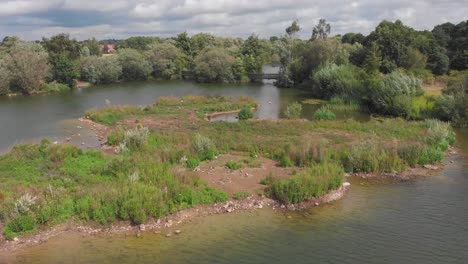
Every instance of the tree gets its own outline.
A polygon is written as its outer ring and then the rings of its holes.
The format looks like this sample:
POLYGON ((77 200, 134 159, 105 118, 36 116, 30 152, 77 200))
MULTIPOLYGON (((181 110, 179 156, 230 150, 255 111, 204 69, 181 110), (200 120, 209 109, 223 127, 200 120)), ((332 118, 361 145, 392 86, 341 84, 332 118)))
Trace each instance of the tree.
POLYGON ((120 49, 119 52, 118 59, 122 68, 122 76, 124 80, 132 81, 135 80, 147 80, 153 70, 151 65, 141 53, 134 49, 120 49))
POLYGON ((183 51, 188 58, 191 58, 192 56, 192 51, 191 40, 186 31, 182 33, 178 34, 176 40, 176 47, 183 51))
POLYGON ((406 55, 407 47, 412 45, 415 35, 415 31, 408 27, 398 20, 394 23, 383 20, 376 28, 366 39, 366 46, 369 47, 371 43, 375 42, 377 44, 382 56, 383 61, 381 70, 385 72, 392 72, 394 67, 401 67, 403 63, 403 59, 406 55))
POLYGON ((159 38, 154 37, 138 36, 134 36, 136 37, 131 37, 118 43, 118 48, 121 49, 132 49, 140 51, 144 51, 149 50, 152 44, 161 42, 159 38))
POLYGON ((11 78, 10 73, 7 68, 4 61, 2 60, 0 60, 0 95, 3 95, 9 93, 10 89, 10 84, 11 78))
POLYGON ((195 57, 203 50, 207 48, 211 48, 216 46, 215 45, 216 40, 214 36, 210 34, 204 33, 199 33, 191 37, 191 39, 192 55, 195 57))
POLYGON ((202 82, 231 82, 235 80, 235 77, 232 69, 236 62, 236 59, 223 49, 217 48, 203 50, 195 59, 195 70, 196 80, 202 82))
POLYGON ((363 44, 365 39, 365 37, 363 34, 359 33, 346 33, 346 34, 342 36, 341 41, 342 39, 342 43, 346 43, 351 44, 359 43, 363 44))
POLYGON ((154 45, 151 49, 147 54, 149 60, 153 67, 153 73, 154 77, 158 78, 169 79, 176 79, 181 78, 182 71, 186 68, 187 62, 185 54, 179 49, 175 46, 171 44, 167 43, 160 44, 154 45))
MULTIPOLYGON (((85 48, 86 48, 89 50, 89 54, 92 56, 100 56, 102 55, 102 51, 99 45, 99 42, 94 38, 86 40, 82 43, 82 49, 85 48)), ((107 48, 107 45, 106 46, 107 48)))
POLYGON ((296 85, 303 83, 310 80, 311 74, 321 66, 329 63, 333 63, 339 65, 349 63, 349 53, 352 46, 348 44, 342 44, 341 41, 335 38, 331 38, 329 39, 318 39, 315 41, 299 42, 294 45, 292 53, 292 60, 289 65, 290 78, 294 83, 296 85))
POLYGON ((80 71, 81 79, 89 82, 93 84, 104 84, 116 82, 122 74, 122 66, 120 65, 116 56, 102 57, 92 56, 88 56, 90 57, 85 57, 80 60, 80 71))
POLYGON ((20 42, 13 47, 5 58, 4 63, 9 73, 11 82, 11 87, 25 94, 31 94, 37 92, 44 86, 45 80, 49 75, 48 53, 39 45, 34 43, 20 42))
POLYGON ((263 60, 264 47, 258 37, 258 35, 252 34, 247 39, 241 46, 241 53, 243 57, 244 63, 244 67, 247 74, 254 74, 262 72, 263 60))
POLYGON ((367 54, 364 60, 363 65, 367 72, 371 74, 375 74, 378 73, 382 62, 382 59, 381 54, 379 48, 375 42, 373 42, 368 50, 367 54))
POLYGON ((320 19, 319 22, 319 24, 314 27, 312 34, 311 40, 324 39, 326 39, 330 33, 331 32, 331 28, 330 24, 326 23, 326 20, 324 19, 320 19))
POLYGON ((410 71, 420 70, 425 68, 426 66, 427 61, 427 57, 423 54, 417 49, 412 47, 407 47, 407 49, 403 58, 402 59, 402 66, 406 69, 410 71))
POLYGON ((293 38, 297 37, 297 35, 300 31, 301 29, 299 25, 297 20, 294 20, 290 26, 286 28, 286 34, 287 34, 289 38, 293 38))
POLYGON ((80 56, 80 46, 76 39, 70 39, 69 34, 59 34, 54 36, 49 39, 43 37, 43 44, 44 48, 48 51, 50 64, 52 65, 52 78, 58 82, 66 84, 73 88, 74 83, 74 79, 78 78, 79 74, 77 67, 77 61, 80 56))

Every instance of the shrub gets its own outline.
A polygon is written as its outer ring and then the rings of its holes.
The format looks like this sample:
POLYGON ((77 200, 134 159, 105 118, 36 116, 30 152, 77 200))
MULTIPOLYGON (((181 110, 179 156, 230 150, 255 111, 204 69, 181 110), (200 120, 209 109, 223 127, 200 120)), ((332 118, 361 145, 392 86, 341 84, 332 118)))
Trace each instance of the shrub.
POLYGON ((123 142, 125 136, 125 132, 121 129, 115 129, 117 130, 112 130, 107 136, 107 144, 111 146, 117 146, 122 142, 123 142))
POLYGON ((298 203, 310 199, 314 197, 318 197, 325 194, 329 191, 340 187, 344 178, 344 172, 341 166, 333 163, 326 162, 321 164, 313 165, 307 169, 301 174, 288 179, 278 181, 272 184, 269 189, 269 193, 273 198, 285 203, 298 203))
POLYGON ((21 215, 6 224, 4 232, 5 238, 8 240, 12 240, 14 237, 26 234, 31 232, 35 230, 37 224, 35 219, 30 215, 21 215))
POLYGON ((42 89, 42 90, 46 92, 61 92, 70 91, 70 87, 68 85, 60 83, 53 82, 48 84, 42 89))
POLYGON ((333 96, 327 104, 327 107, 331 110, 359 110, 360 108, 360 103, 355 100, 348 97, 342 96, 333 96))
POLYGON ((200 165, 200 160, 197 158, 188 158, 186 162, 188 168, 192 170, 193 170, 198 167, 199 163, 200 165))
POLYGON ((225 167, 226 167, 231 170, 237 170, 242 168, 243 166, 242 164, 231 160, 227 162, 226 161, 225 167))
POLYGON ((244 120, 248 119, 253 118, 254 115, 252 111, 249 107, 244 107, 240 110, 239 114, 239 118, 240 120, 244 120))
POLYGON ((80 62, 80 73, 81 79, 89 82, 93 84, 103 84, 112 83, 118 81, 122 73, 122 67, 119 63, 117 56, 100 57, 94 56, 89 56, 81 59, 80 62))
POLYGON ((246 192, 235 192, 237 193, 233 194, 232 198, 235 200, 243 200, 248 197, 249 197, 250 194, 246 192))
POLYGON ((279 166, 282 167, 287 168, 285 167, 290 167, 294 166, 293 162, 290 159, 286 154, 284 154, 280 156, 279 161, 279 166))
POLYGON ((302 111, 302 106, 300 103, 296 102, 294 102, 287 106, 287 108, 284 113, 287 118, 290 119, 299 119, 302 111))
POLYGON ((274 174, 270 172, 267 177, 266 177, 260 181, 260 184, 264 185, 269 186, 276 182, 278 179, 277 177, 273 175, 274 174))
POLYGON ((314 118, 318 120, 335 120, 336 118, 336 117, 335 113, 330 110, 329 109, 327 106, 323 106, 314 113, 314 118))
POLYGON ((211 139, 202 135, 197 133, 194 138, 193 143, 192 145, 195 151, 202 160, 209 160, 213 159, 216 155, 216 149, 214 144, 211 140, 211 139))
POLYGON ((438 120, 432 119, 426 121, 426 125, 428 128, 426 136, 426 140, 429 144, 434 145, 444 144, 443 143, 443 141, 449 140, 449 138, 453 137, 452 134, 453 133, 449 124, 438 120))
POLYGON ((119 146, 119 152, 133 151, 141 149, 148 144, 147 143, 147 142, 149 134, 149 130, 146 126, 141 128, 137 128, 126 131, 124 137, 123 141, 119 146))
POLYGON ((314 73, 313 78, 314 81, 313 90, 314 95, 324 99, 328 99, 335 96, 347 96, 351 98, 359 98, 361 93, 362 81, 362 71, 358 68, 350 64, 345 65, 327 64, 314 73))

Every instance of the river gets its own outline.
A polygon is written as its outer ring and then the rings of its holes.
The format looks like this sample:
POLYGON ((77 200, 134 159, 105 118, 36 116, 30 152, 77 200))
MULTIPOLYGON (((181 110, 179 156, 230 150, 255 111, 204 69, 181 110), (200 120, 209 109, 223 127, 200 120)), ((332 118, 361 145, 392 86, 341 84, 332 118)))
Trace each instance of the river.
MULTIPOLYGON (((146 233, 140 238, 119 235, 90 237, 72 233, 61 235, 39 246, 0 256, 0 263, 235 263, 468 263, 468 136, 468 130, 457 130, 457 146, 458 154, 447 159, 445 169, 432 176, 406 182, 376 181, 353 179, 351 189, 342 200, 300 213, 283 212, 266 209, 248 213, 237 213, 200 218, 178 227, 183 233, 167 238, 162 235, 146 233)), ((17 142, 34 140, 45 136, 60 140, 76 131, 76 125, 72 120, 82 116, 87 108, 104 106, 107 100, 114 104, 129 104, 146 105, 152 103, 159 96, 179 96, 191 94, 226 95, 242 95, 254 97, 261 104, 257 115, 262 118, 278 118, 288 103, 301 100, 308 95, 297 90, 279 89, 270 84, 256 85, 204 85, 178 81, 170 82, 125 83, 75 90, 69 93, 0 99, 0 149, 7 149, 17 142)), ((313 106, 304 106, 305 117, 309 117, 313 111, 313 106)))

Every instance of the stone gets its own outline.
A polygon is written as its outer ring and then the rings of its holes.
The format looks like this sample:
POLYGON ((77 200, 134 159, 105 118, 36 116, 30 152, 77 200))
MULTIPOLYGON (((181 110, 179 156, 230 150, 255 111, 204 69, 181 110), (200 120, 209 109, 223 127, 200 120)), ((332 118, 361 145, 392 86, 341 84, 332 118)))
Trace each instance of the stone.
POLYGON ((317 202, 314 203, 315 206, 319 206, 320 204, 317 202))
POLYGON ((348 182, 344 182, 343 185, 343 187, 349 187, 351 184, 348 182))
POLYGON ((181 233, 181 230, 175 230, 175 234, 177 234, 177 235, 181 233))
POLYGON ((143 224, 142 223, 139 227, 140 232, 141 231, 145 231, 146 230, 146 226, 143 224))
POLYGON ((431 170, 438 170, 439 168, 439 167, 429 164, 423 165, 424 168, 431 170))
POLYGON ((169 233, 167 234, 166 235, 167 239, 168 238, 172 236, 172 235, 173 234, 169 233))
POLYGON ((19 241, 18 237, 14 237, 13 240, 14 242, 18 242, 19 241))

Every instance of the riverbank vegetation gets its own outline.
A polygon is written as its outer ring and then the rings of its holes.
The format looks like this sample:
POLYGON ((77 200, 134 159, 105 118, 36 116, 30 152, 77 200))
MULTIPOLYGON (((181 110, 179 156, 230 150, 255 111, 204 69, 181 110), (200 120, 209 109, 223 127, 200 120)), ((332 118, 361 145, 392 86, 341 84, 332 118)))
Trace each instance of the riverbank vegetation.
MULTIPOLYGON (((340 186, 344 179, 344 172, 379 172, 398 173, 411 166, 440 161, 449 145, 453 143, 454 135, 449 125, 438 120, 420 121, 407 121, 400 119, 384 119, 361 123, 356 121, 308 121, 296 119, 284 119, 272 121, 250 119, 232 123, 207 121, 204 116, 213 112, 255 108, 256 103, 248 98, 208 97, 188 96, 183 98, 161 97, 152 105, 143 108, 112 106, 87 112, 87 118, 109 126, 108 144, 114 146, 112 153, 95 150, 84 151, 72 145, 56 145, 44 139, 41 143, 15 146, 10 152, 0 157, 0 219, 3 224, 3 234, 8 239, 70 220, 81 221, 92 221, 105 224, 124 219, 135 224, 145 223, 149 218, 156 218, 196 205, 213 203, 228 200, 227 194, 204 183, 193 172, 201 162, 216 159, 218 155, 229 153, 245 154, 245 160, 252 160, 259 156, 275 160, 279 166, 292 167, 298 172, 280 180, 273 176, 263 183, 268 185, 265 193, 284 203, 295 203, 321 195, 340 186)), ((223 165, 232 170, 239 170, 244 164, 229 160, 223 165)))

